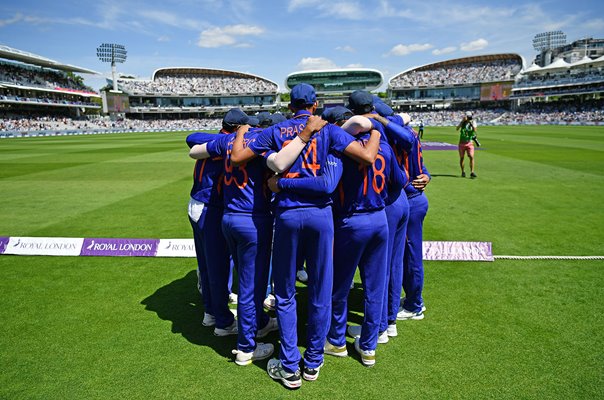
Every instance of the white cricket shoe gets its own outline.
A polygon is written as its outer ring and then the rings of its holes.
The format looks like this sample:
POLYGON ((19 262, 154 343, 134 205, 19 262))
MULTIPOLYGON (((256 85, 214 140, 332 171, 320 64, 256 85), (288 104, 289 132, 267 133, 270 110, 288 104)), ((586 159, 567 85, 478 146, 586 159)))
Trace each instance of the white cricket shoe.
POLYGON ((362 329, 362 327, 358 325, 349 325, 347 329, 347 331, 348 335, 354 338, 360 337, 362 329))
POLYGON ((268 344, 261 343, 257 343, 256 349, 252 352, 245 352, 238 350, 232 350, 232 354, 236 354, 235 363, 238 365, 243 366, 248 365, 252 363, 252 361, 265 359, 269 357, 273 354, 274 350, 273 344, 267 343, 268 344))
POLYGON ((308 275, 306 271, 303 269, 297 271, 296 276, 299 281, 303 283, 307 283, 308 279, 308 275))
POLYGON ((424 319, 424 315, 422 311, 416 312, 409 311, 401 307, 400 307, 398 312, 397 315, 397 320, 420 320, 424 319))
MULTIPOLYGON (((400 301, 400 305, 399 310, 399 312, 401 307, 402 309, 405 299, 405 297, 402 297, 400 301)), ((426 312, 426 308, 424 304, 422 302, 421 313, 426 312)))
POLYGON ((271 292, 266 298, 263 303, 264 308, 268 310, 275 310, 276 299, 274 295, 271 292))
POLYGON ((215 327, 214 331, 214 335, 216 336, 220 336, 237 335, 238 333, 238 329, 237 320, 235 319, 231 325, 225 328, 221 328, 215 327))
POLYGON ((386 332, 389 337, 395 337, 399 334, 397 332, 397 328, 396 324, 389 324, 386 332))
POLYGON ((235 293, 231 293, 229 294, 229 298, 228 300, 229 304, 233 304, 236 305, 238 301, 238 295, 235 293))
POLYGON ((210 327, 215 325, 215 317, 212 315, 204 312, 204 317, 202 321, 202 325, 205 326, 210 327))
POLYGON ((271 316, 268 321, 266 325, 266 326, 259 330, 257 332, 256 338, 262 338, 266 336, 271 332, 276 331, 278 331, 279 328, 277 318, 272 318, 271 316))
POLYGON ((324 354, 331 355, 337 357, 347 357, 348 355, 346 345, 339 347, 332 344, 328 341, 326 341, 324 347, 324 354))
POLYGON ((377 342, 379 344, 384 344, 389 342, 389 337, 386 330, 380 334, 379 334, 377 342))
POLYGON ((360 347, 360 338, 356 338, 354 342, 355 350, 360 354, 363 365, 367 367, 372 367, 375 365, 376 359, 375 354, 375 350, 362 350, 360 347))
POLYGON ((270 377, 276 380, 280 380, 287 388, 292 389, 296 389, 300 387, 302 383, 300 370, 299 369, 293 373, 290 373, 284 370, 280 360, 272 358, 274 359, 269 360, 267 364, 267 371, 270 377))

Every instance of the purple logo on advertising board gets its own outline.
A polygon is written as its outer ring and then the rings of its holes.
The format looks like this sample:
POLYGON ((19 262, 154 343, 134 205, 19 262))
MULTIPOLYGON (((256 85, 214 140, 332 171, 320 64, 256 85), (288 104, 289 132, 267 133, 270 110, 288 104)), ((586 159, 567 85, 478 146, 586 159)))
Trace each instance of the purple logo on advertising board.
POLYGON ((494 261, 492 250, 491 242, 466 242, 444 241, 423 241, 423 249, 424 253, 423 260, 439 260, 462 261, 494 261))
POLYGON ((85 256, 133 256, 152 257, 156 255, 159 242, 159 239, 126 239, 104 238, 85 238, 80 255, 85 256))
POLYGON ((0 237, 0 254, 3 254, 8 244, 10 238, 8 237, 0 237))

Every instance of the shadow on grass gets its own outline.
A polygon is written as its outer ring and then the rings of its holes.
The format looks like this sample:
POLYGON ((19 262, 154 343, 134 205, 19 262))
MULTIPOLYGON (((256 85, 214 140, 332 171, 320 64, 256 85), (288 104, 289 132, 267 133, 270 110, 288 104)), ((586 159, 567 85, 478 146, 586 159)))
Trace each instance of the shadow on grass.
MULTIPOLYGON (((209 347, 221 356, 234 360, 231 350, 236 348, 236 336, 222 337, 216 337, 213 333, 213 327, 206 327, 202 325, 204 311, 202 301, 197 289, 197 280, 196 271, 192 270, 183 277, 175 280, 157 290, 151 295, 141 301, 147 311, 155 312, 160 319, 172 322, 171 333, 182 335, 187 341, 195 345, 209 347)), ((298 345, 305 348, 307 335, 308 303, 308 290, 306 285, 298 284, 297 289, 298 345)), ((363 292, 359 283, 355 283, 355 287, 349 294, 349 322, 361 325, 363 318, 363 292)), ((279 354, 278 332, 273 332, 261 341, 275 344, 275 358, 279 354)), ((262 369, 265 364, 259 365, 262 369)), ((269 313, 274 317, 274 312, 269 313)), ((350 354, 356 354, 353 350, 350 354)))
POLYGON ((157 289, 153 294, 141 301, 141 304, 145 305, 145 310, 155 312, 160 319, 172 322, 172 333, 181 335, 188 341, 193 344, 212 348, 221 356, 232 358, 231 350, 236 348, 236 336, 222 337, 216 337, 213 333, 213 327, 206 327, 202 325, 204 311, 200 294, 197 289, 197 278, 196 271, 192 270, 183 277, 157 289))

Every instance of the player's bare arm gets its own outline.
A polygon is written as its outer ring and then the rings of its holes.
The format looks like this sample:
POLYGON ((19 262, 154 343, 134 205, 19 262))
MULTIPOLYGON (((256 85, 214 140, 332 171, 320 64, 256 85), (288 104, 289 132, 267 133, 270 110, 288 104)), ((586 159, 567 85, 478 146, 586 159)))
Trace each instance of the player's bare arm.
POLYGON ((375 160, 378 154, 380 137, 381 135, 379 131, 372 129, 370 132, 370 137, 365 146, 356 141, 351 142, 344 150, 344 154, 348 156, 356 161, 361 164, 366 165, 371 165, 375 160))
POLYGON ((232 152, 230 157, 231 163, 235 166, 242 164, 256 157, 256 154, 250 149, 244 146, 244 136, 248 131, 251 125, 241 125, 237 130, 236 136, 233 145, 232 152))
POLYGON ((275 176, 271 176, 267 181, 267 184, 269 188, 272 192, 277 193, 281 191, 281 190, 278 186, 279 176, 277 175, 273 175, 275 176))

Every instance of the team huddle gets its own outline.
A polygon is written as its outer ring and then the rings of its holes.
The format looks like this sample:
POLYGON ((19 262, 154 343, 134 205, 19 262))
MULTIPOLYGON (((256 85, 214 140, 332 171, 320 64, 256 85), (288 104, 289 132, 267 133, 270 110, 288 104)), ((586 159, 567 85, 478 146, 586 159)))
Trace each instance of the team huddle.
POLYGON ((205 311, 203 325, 213 326, 216 336, 237 335, 236 364, 243 365, 270 357, 274 351, 274 345, 257 341, 278 329, 280 337, 279 357, 267 361, 268 375, 291 389, 299 388, 303 380, 316 381, 324 364, 324 355, 347 357, 346 333, 354 338, 354 346, 364 366, 375 365, 377 345, 397 336, 396 320, 424 319, 422 245, 423 222, 429 203, 423 191, 431 178, 423 162, 420 140, 412 128, 407 114, 398 115, 377 97, 365 91, 355 91, 349 96, 348 108, 338 106, 326 109, 320 117, 313 115, 318 106, 314 87, 303 83, 292 87, 290 109, 293 114, 289 120, 278 114, 262 116, 262 121, 236 108, 225 114, 221 134, 193 133, 187 137, 191 157, 196 159, 189 211, 197 255, 199 284, 205 311), (296 292, 296 275, 302 265, 306 266, 308 294, 307 339, 302 366, 297 334, 298 318, 296 292), (361 326, 347 326, 348 297, 357 267, 360 273, 364 303, 364 318, 361 326), (230 258, 237 270, 239 288, 236 319, 228 307, 229 293, 230 258), (276 318, 271 318, 262 305, 271 281, 274 293, 276 318))

